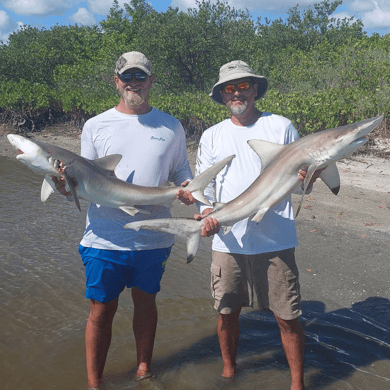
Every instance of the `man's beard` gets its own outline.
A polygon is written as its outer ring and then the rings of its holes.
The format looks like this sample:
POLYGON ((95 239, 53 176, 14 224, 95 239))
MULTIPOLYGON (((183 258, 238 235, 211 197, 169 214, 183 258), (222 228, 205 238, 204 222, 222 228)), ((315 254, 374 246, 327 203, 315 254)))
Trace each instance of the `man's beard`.
POLYGON ((234 115, 240 115, 244 113, 247 109, 248 105, 248 102, 246 101, 244 101, 243 104, 235 105, 232 104, 230 107, 230 112, 234 115))
POLYGON ((125 89, 121 91, 121 97, 123 98, 125 105, 129 108, 137 107, 142 105, 144 103, 145 99, 146 98, 139 96, 141 95, 134 94, 130 92, 127 92, 125 89))

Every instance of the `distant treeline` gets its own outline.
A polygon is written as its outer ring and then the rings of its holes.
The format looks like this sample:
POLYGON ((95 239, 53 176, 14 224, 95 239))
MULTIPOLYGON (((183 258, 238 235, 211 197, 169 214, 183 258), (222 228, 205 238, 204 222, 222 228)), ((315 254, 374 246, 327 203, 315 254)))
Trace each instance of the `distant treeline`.
POLYGON ((224 2, 197 1, 197 7, 183 12, 171 7, 165 12, 157 12, 144 0, 131 0, 122 7, 114 0, 110 13, 98 26, 89 27, 56 25, 49 30, 27 26, 10 35, 8 42, 0 45, 0 122, 15 125, 20 131, 35 131, 49 124, 66 120, 79 127, 90 117, 116 105, 119 99, 113 81, 114 63, 121 53, 133 50, 141 51, 150 58, 156 79, 151 96, 152 105, 175 116, 181 120, 189 135, 198 136, 204 129, 228 116, 226 108, 213 103, 207 95, 218 76, 220 66, 229 61, 239 59, 246 61, 259 74, 266 76, 269 81, 269 89, 265 97, 258 102, 259 109, 284 115, 293 121, 301 134, 338 126, 385 113, 387 121, 386 129, 390 127, 390 34, 382 37, 378 34, 368 37, 363 30, 362 22, 353 18, 338 20, 331 16, 342 1, 322 1, 300 13, 297 6, 290 9, 286 20, 279 19, 272 21, 260 18, 255 22, 247 10, 236 10, 224 2))

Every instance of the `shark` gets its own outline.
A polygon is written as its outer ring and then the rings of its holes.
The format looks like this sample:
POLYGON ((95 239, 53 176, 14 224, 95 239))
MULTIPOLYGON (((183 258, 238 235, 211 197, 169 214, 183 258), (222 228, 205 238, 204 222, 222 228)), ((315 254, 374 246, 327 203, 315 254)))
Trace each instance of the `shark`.
POLYGON ((116 177, 114 171, 122 156, 118 154, 108 155, 102 158, 91 160, 82 157, 66 149, 51 144, 29 139, 17 134, 7 134, 8 140, 18 152, 17 160, 29 167, 32 171, 45 176, 41 190, 41 199, 44 203, 55 189, 55 185, 51 177, 63 178, 66 183, 66 187, 71 193, 77 208, 81 211, 79 198, 105 206, 119 209, 133 216, 138 212, 149 213, 141 207, 147 205, 160 205, 170 208, 175 200, 179 189, 189 190, 197 201, 210 205, 203 193, 205 188, 215 177, 235 156, 233 155, 227 157, 191 181, 186 187, 174 186, 161 186, 157 187, 141 186, 129 183, 116 177))
MULTIPOLYGON (((305 193, 314 174, 317 170, 321 170, 319 176, 334 194, 338 194, 340 187, 340 176, 336 164, 338 160, 349 157, 355 151, 367 142, 366 135, 376 128, 382 120, 384 116, 379 116, 355 123, 314 133, 303 137, 287 145, 283 145, 261 140, 249 140, 248 144, 260 157, 262 170, 257 178, 247 189, 234 199, 224 204, 214 204, 213 210, 208 216, 217 219, 223 230, 222 234, 228 234, 235 223, 249 217, 253 222, 260 223, 266 213, 292 193, 298 186, 303 184, 302 195, 297 209, 296 217, 300 210, 305 193), (303 183, 298 179, 298 171, 302 168, 307 168, 307 173, 303 183)), ((201 240, 200 231, 205 222, 183 218, 173 218, 171 219, 159 219, 129 223, 123 226, 134 230, 145 229, 155 231, 163 231, 185 237, 187 245, 187 263, 191 262, 196 255, 201 240)))

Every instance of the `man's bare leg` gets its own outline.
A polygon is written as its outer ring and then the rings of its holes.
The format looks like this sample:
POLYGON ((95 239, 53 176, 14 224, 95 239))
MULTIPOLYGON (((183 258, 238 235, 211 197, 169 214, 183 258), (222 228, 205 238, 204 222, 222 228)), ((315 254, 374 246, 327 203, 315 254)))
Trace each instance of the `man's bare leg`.
POLYGON ((298 319, 290 320, 283 320, 275 316, 279 326, 281 334, 281 338, 283 346, 290 369, 292 381, 291 382, 291 390, 304 390, 304 350, 305 338, 302 326, 298 319))
POLYGON ((112 322, 118 306, 118 299, 106 303, 102 303, 95 300, 91 300, 89 317, 87 322, 85 336, 86 356, 86 360, 88 379, 88 387, 90 388, 99 387, 102 381, 103 373, 108 351, 110 345, 112 333, 112 322))
POLYGON ((158 317, 155 299, 156 299, 156 294, 149 294, 133 286, 132 290, 132 294, 134 305, 133 329, 136 342, 137 354, 137 363, 138 367, 137 372, 137 378, 152 372, 150 368, 152 357, 158 317))
POLYGON ((236 370, 236 354, 239 338, 239 317, 241 309, 240 307, 236 312, 229 314, 220 314, 218 319, 217 326, 217 331, 222 357, 224 366, 222 374, 223 377, 230 378, 234 377, 236 370))

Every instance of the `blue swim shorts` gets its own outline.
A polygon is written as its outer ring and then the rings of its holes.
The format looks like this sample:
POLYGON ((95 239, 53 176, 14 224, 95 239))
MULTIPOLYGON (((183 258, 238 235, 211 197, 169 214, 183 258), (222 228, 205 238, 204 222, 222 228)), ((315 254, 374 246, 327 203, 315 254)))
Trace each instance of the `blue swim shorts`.
POLYGON ((80 245, 79 250, 86 272, 86 290, 85 294, 86 298, 99 301, 103 303, 118 298, 120 294, 125 288, 137 287, 141 290, 150 294, 157 294, 160 290, 160 282, 164 273, 167 260, 171 251, 171 247, 160 249, 136 251, 125 251, 107 250, 91 248, 80 245))

